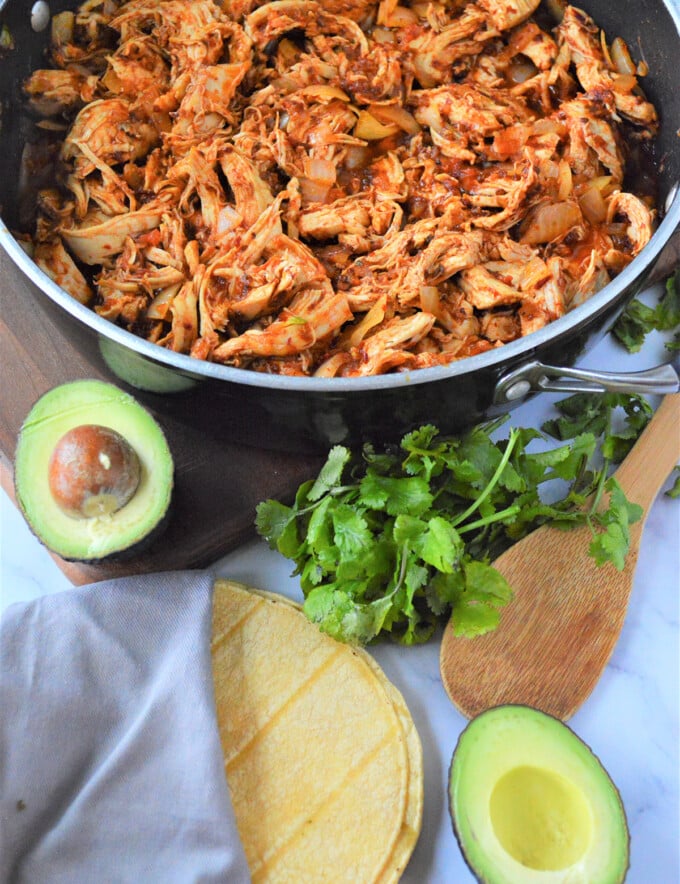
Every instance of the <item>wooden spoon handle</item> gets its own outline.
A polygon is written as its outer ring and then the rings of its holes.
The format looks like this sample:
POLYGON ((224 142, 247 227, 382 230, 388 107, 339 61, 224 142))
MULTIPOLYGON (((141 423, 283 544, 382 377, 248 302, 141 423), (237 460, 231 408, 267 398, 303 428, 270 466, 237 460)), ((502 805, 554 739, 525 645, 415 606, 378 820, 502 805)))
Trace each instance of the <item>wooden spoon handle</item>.
POLYGON ((637 561, 642 526, 653 501, 680 456, 680 394, 667 395, 649 425, 615 475, 630 500, 645 507, 643 518, 631 526, 630 548, 623 573, 609 565, 598 569, 589 553, 590 529, 584 524, 567 533, 545 525, 510 548, 494 563, 515 590, 515 599, 502 614, 501 623, 495 631, 472 639, 456 638, 450 625, 443 634, 440 656, 442 682, 453 703, 469 718, 499 703, 515 702, 535 706, 566 721, 591 693, 612 653, 624 622, 637 561))
POLYGON ((666 395, 649 424, 631 451, 616 472, 615 476, 630 501, 641 505, 646 514, 662 486, 667 479, 680 458, 680 393, 666 395))

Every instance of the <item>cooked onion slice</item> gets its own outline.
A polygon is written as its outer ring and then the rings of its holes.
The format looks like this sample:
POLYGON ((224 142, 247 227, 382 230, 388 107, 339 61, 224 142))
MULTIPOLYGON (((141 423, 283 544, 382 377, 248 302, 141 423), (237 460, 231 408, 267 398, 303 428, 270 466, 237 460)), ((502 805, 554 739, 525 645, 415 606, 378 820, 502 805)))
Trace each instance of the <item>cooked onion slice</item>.
POLYGON ((402 106, 394 105, 371 105, 370 114, 378 121, 388 126, 394 125, 411 135, 417 134, 421 131, 421 127, 413 115, 402 106))
POLYGON ((535 245, 552 242, 567 233, 582 221, 581 211, 577 203, 572 201, 546 203, 539 205, 532 215, 522 235, 521 242, 530 245, 535 245))
POLYGON ((532 62, 528 61, 524 61, 511 64, 508 69, 508 77, 513 83, 518 84, 523 83, 537 75, 538 70, 532 62))
POLYGON ((305 163, 305 175, 300 178, 301 191, 304 199, 311 202, 321 202, 325 200, 329 191, 336 181, 336 168, 334 162, 318 158, 309 158, 305 163))
POLYGON ((351 332, 348 341, 349 347, 357 347, 370 331, 379 325, 385 318, 387 296, 381 296, 351 332))
POLYGON ((181 286, 177 284, 168 287, 160 291, 152 300, 146 312, 147 319, 155 320, 163 320, 167 319, 174 299, 180 290, 181 286))
POLYGON ((362 110, 359 114, 354 130, 354 135, 358 138, 369 141, 378 140, 394 135, 399 131, 400 127, 394 123, 385 125, 378 120, 372 114, 367 111, 362 110))
POLYGON ((579 205, 583 214, 587 221, 593 225, 603 224, 607 217, 608 206, 600 190, 597 186, 589 186, 579 198, 579 205))
POLYGON ((296 94, 313 98, 323 101, 329 102, 335 99, 338 99, 346 102, 350 102, 350 97, 344 91, 337 87, 326 84, 320 84, 318 85, 311 85, 298 90, 296 94))
POLYGON ((437 316, 440 308, 440 293, 437 286, 422 285, 420 288, 420 306, 423 311, 437 316))
POLYGON ((620 74, 632 75, 636 75, 636 67, 631 57, 626 43, 622 38, 618 37, 613 40, 610 50, 610 54, 613 65, 620 74))

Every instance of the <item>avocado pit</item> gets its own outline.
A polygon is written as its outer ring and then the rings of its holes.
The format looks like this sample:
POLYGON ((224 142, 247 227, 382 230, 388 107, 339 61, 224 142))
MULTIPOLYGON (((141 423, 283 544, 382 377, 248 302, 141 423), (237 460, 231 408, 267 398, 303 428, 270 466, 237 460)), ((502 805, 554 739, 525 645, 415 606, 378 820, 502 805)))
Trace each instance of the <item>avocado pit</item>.
POLYGON ((55 447, 48 465, 50 490, 55 501, 66 514, 76 518, 92 518, 113 514, 128 503, 138 488, 141 475, 140 461, 132 446, 117 432, 104 426, 88 424, 75 427, 62 436, 55 447))

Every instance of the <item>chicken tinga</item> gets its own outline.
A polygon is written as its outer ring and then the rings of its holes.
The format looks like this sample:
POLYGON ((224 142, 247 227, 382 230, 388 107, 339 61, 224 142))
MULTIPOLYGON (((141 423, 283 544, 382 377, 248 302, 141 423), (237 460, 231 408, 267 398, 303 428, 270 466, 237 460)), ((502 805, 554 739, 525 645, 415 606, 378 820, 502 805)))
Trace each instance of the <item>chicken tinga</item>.
POLYGON ((655 215, 653 195, 632 172, 654 139, 658 115, 638 84, 645 62, 635 63, 620 37, 610 42, 586 13, 574 7, 534 0, 438 0, 399 5, 393 0, 281 0, 258 6, 255 0, 138 0, 87 0, 78 10, 53 16, 49 69, 35 71, 24 86, 31 106, 54 141, 54 184, 39 191, 32 249, 35 260, 60 286, 96 313, 159 345, 201 359, 264 372, 330 377, 370 375, 440 365, 502 345, 542 327, 590 297, 626 266, 651 238, 655 215))

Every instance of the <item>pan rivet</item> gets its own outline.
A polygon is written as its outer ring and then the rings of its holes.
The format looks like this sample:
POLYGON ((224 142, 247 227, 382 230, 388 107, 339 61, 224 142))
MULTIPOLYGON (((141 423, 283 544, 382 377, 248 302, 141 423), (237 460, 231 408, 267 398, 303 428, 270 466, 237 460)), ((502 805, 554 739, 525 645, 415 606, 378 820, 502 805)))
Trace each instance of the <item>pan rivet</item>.
POLYGON ((50 10, 48 4, 45 0, 38 0, 34 4, 31 10, 31 27, 36 33, 44 30, 48 27, 50 20, 50 10))
POLYGON ((509 401, 513 401, 524 397, 531 391, 531 385, 529 381, 525 380, 518 380, 505 390, 505 398, 509 401))

